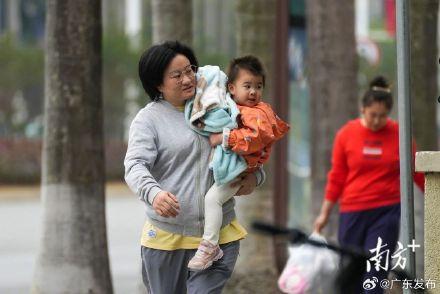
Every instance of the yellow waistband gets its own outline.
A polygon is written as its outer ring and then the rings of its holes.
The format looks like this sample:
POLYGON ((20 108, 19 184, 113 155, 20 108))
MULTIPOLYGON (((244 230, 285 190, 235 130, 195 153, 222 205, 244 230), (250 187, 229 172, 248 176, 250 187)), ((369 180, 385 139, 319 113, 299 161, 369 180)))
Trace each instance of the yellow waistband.
MULTIPOLYGON (((144 225, 142 234, 141 243, 142 246, 155 249, 166 250, 189 249, 196 249, 201 241, 201 237, 186 236, 167 232, 156 227, 151 224, 147 220, 144 225)), ((221 229, 220 234, 219 244, 223 244, 242 239, 247 235, 247 231, 240 225, 235 218, 232 222, 221 229)))

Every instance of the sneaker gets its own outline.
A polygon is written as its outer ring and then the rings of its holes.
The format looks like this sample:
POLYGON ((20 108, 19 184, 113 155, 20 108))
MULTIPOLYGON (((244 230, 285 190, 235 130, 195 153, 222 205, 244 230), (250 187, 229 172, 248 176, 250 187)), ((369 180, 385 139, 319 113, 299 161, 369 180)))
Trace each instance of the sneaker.
POLYGON ((218 260, 223 257, 223 252, 220 248, 219 245, 215 245, 206 240, 202 240, 194 257, 189 261, 188 268, 192 270, 203 270, 209 268, 213 262, 218 260))

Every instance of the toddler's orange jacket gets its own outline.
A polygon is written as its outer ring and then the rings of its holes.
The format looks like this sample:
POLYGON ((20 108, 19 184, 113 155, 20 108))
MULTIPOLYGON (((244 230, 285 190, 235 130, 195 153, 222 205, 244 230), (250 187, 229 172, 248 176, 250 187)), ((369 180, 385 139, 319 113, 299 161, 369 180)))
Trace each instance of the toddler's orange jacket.
POLYGON ((230 130, 229 136, 226 134, 225 142, 232 151, 241 155, 245 158, 248 166, 247 172, 250 172, 255 170, 268 160, 272 145, 276 141, 280 139, 287 133, 290 128, 288 124, 280 119, 273 111, 269 104, 260 101, 255 107, 250 107, 237 105, 240 111, 239 122, 238 128, 230 130))

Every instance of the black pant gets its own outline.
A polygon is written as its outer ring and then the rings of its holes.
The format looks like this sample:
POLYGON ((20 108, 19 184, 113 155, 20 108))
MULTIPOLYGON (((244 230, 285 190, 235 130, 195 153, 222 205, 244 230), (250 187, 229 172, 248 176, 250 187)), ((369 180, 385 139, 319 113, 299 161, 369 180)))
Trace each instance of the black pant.
POLYGON ((341 246, 348 247, 354 247, 373 254, 373 259, 370 258, 369 267, 365 273, 354 293, 382 294, 384 288, 381 287, 381 282, 387 279, 388 273, 391 268, 391 258, 396 247, 399 235, 400 219, 400 204, 388 206, 362 211, 341 213, 339 225, 339 241, 341 246), (381 243, 381 248, 377 248, 380 241, 381 243), (381 237, 381 241, 377 240, 381 237))

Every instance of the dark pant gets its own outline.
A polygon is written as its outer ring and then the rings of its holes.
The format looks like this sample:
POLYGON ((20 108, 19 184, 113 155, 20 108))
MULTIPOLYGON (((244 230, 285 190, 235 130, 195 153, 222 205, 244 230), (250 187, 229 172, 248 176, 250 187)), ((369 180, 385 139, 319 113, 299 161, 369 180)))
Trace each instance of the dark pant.
MULTIPOLYGON (((370 253, 376 256, 382 253, 382 260, 380 264, 384 267, 388 251, 388 269, 391 269, 391 257, 396 247, 399 235, 400 219, 400 204, 388 206, 357 212, 348 212, 340 214, 339 232, 339 241, 341 246, 357 248, 370 253), (377 248, 379 236, 382 240, 382 246, 387 245, 372 253, 371 251, 377 248)), ((379 286, 382 280, 387 279, 388 271, 383 269, 376 270, 375 261, 370 261, 370 271, 366 272, 360 284, 355 293, 383 293, 383 289, 379 286), (373 288, 369 290, 364 290, 363 283, 368 284, 373 288), (369 283, 367 279, 372 282, 369 283)))
POLYGON ((141 247, 142 263, 142 275, 144 283, 150 294, 215 294, 220 294, 227 281, 231 276, 239 253, 239 241, 235 241, 230 243, 220 245, 224 255, 222 258, 214 262, 212 266, 205 270, 199 271, 189 271, 187 266, 189 261, 194 255, 197 250, 183 249, 168 251, 141 247))

